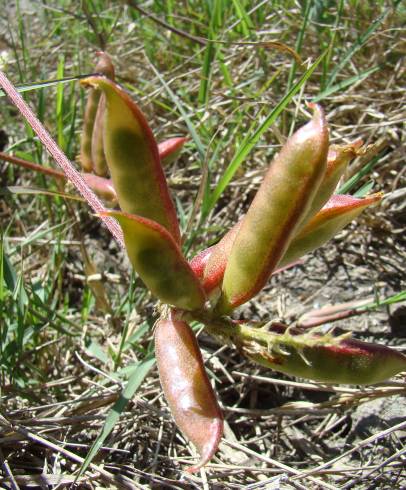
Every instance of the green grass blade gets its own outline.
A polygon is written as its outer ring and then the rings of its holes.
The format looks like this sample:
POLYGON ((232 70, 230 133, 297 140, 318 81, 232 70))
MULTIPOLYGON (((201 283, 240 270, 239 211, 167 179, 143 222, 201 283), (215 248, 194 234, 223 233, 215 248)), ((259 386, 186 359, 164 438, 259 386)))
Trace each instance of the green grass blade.
MULTIPOLYGON (((216 49, 217 49, 213 42, 208 42, 206 48, 203 63, 201 75, 201 80, 198 95, 198 100, 199 104, 204 105, 208 104, 208 98, 211 75, 212 69, 212 65, 215 55, 216 49)), ((208 39, 211 41, 214 37, 215 34, 213 26, 217 8, 214 8, 212 12, 212 16, 210 24, 208 39)))
POLYGON ((379 27, 385 18, 388 13, 391 9, 387 8, 373 21, 369 27, 357 40, 349 49, 344 55, 341 60, 332 71, 327 83, 327 88, 329 88, 334 82, 337 76, 340 72, 346 65, 350 61, 354 54, 366 44, 371 36, 379 27))
POLYGON ((330 86, 315 97, 311 102, 318 102, 323 99, 331 95, 360 81, 366 79, 370 75, 381 69, 381 66, 375 66, 366 70, 359 74, 349 78, 337 84, 330 86))
MULTIPOLYGON (((303 21, 295 45, 295 51, 300 55, 303 43, 304 37, 305 32, 308 24, 310 11, 313 2, 311 0, 307 0, 304 8, 303 21)), ((291 68, 289 74, 287 86, 287 91, 289 92, 292 86, 293 80, 295 76, 297 68, 297 64, 296 60, 294 60, 291 68)))
POLYGON ((340 0, 337 10, 334 26, 330 31, 331 39, 328 47, 328 51, 325 60, 323 64, 323 68, 322 88, 325 89, 327 81, 327 76, 330 66, 331 60, 332 58, 338 31, 340 23, 342 16, 344 5, 344 0, 340 0))
MULTIPOLYGON (((56 110, 57 132, 57 139, 59 147, 65 152, 65 148, 64 127, 63 115, 64 109, 63 84, 58 84, 56 91, 56 110)), ((62 79, 64 75, 64 64, 65 66, 64 55, 60 56, 57 68, 57 78, 62 79)))
POLYGON ((380 307, 389 305, 405 301, 406 299, 406 290, 405 290, 388 297, 381 299, 377 298, 377 300, 366 305, 364 305, 354 308, 357 309, 364 310, 368 310, 375 309, 380 307))
MULTIPOLYGON (((75 82, 82 79, 89 77, 96 74, 91 73, 89 74, 79 75, 71 77, 67 77, 59 79, 42 81, 38 82, 34 82, 29 84, 23 84, 15 87, 17 91, 21 93, 40 89, 44 87, 50 87, 55 85, 68 83, 75 82)), ((0 89, 0 97, 4 97, 6 95, 2 89, 0 89)))
POLYGON ((212 209, 233 177, 235 173, 262 136, 270 127, 296 94, 306 82, 320 63, 325 55, 324 52, 302 76, 282 99, 255 131, 246 138, 244 140, 239 147, 223 175, 220 179, 216 187, 212 193, 205 213, 206 214, 212 209))
POLYGON ((144 361, 137 365, 137 366, 129 378, 127 384, 107 416, 103 429, 91 448, 85 459, 77 477, 77 479, 81 477, 86 470, 105 441, 113 429, 126 406, 140 386, 152 367, 155 363, 155 358, 144 361))
POLYGON ((384 151, 375 156, 372 160, 365 164, 363 168, 354 175, 339 188, 337 192, 339 194, 348 194, 357 184, 364 176, 368 175, 389 150, 385 149, 384 151))
POLYGON ((201 161, 203 162, 205 158, 205 148, 200 138, 194 125, 189 117, 180 100, 171 89, 159 72, 155 67, 151 61, 149 60, 152 69, 158 78, 182 116, 187 126, 193 140, 197 148, 201 161))
POLYGON ((245 37, 249 37, 250 33, 250 30, 254 29, 254 26, 252 22, 243 5, 240 0, 231 0, 234 5, 237 16, 239 18, 241 27, 242 28, 242 32, 245 37))
POLYGON ((362 198, 369 194, 373 188, 375 183, 374 181, 370 180, 365 184, 356 192, 353 195, 353 196, 358 198, 362 198))
MULTIPOLYGON (((61 197, 63 198, 81 202, 85 202, 85 200, 80 196, 62 192, 58 191, 52 191, 45 189, 38 188, 30 186, 31 187, 23 186, 9 186, 3 189, 12 194, 29 195, 27 194, 38 195, 45 195, 55 197, 61 197)), ((0 196, 4 192, 2 188, 0 188, 0 196)))

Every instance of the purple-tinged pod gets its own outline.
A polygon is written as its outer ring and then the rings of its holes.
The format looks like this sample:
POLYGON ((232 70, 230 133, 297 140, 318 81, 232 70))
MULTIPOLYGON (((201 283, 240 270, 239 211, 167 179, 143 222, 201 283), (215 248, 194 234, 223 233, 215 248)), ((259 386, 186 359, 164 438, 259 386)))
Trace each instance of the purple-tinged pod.
POLYGON ((122 229, 127 253, 134 269, 151 292, 154 295, 164 303, 186 310, 198 310, 203 307, 206 299, 204 291, 198 279, 183 256, 178 245, 168 231, 158 223, 145 218, 118 211, 109 211, 102 214, 117 219, 122 229))
POLYGON ((369 304, 374 303, 375 298, 367 298, 331 305, 327 305, 320 308, 316 308, 309 311, 302 315, 297 321, 297 325, 301 327, 310 328, 322 325, 365 313, 364 307, 369 304))
POLYGON ((204 270, 212 252, 214 251, 215 245, 201 251, 188 262, 193 271, 196 276, 201 280, 203 279, 204 270))
POLYGON ((303 219, 307 214, 322 179, 325 173, 329 138, 327 124, 321 107, 315 105, 313 119, 290 137, 280 152, 273 161, 244 219, 233 244, 225 272, 222 287, 222 295, 217 308, 219 313, 227 312, 247 301, 261 290, 283 256, 303 219))
POLYGON ((168 165, 174 162, 178 157, 187 139, 186 137, 175 137, 164 141, 158 144, 158 149, 162 165, 168 165))
POLYGON ((170 196, 169 191, 161 165, 157 144, 150 128, 142 112, 121 87, 104 77, 89 77, 81 82, 94 87, 100 89, 106 97, 106 107, 104 125, 104 145, 105 153, 113 183, 117 194, 120 207, 124 212, 144 217, 157 222, 169 231, 177 243, 180 243, 180 233, 174 205, 170 196))
MULTIPOLYGON (((81 138, 81 143, 79 159, 81 166, 85 172, 89 172, 93 171, 92 148, 92 142, 94 126, 100 98, 101 94, 99 90, 93 89, 89 89, 88 98, 86 105, 81 138)), ((96 53, 99 57, 98 63, 96 64, 95 71, 108 77, 114 79, 114 67, 108 54, 100 51, 96 53)))
POLYGON ((333 195, 321 211, 320 211, 311 219, 306 224, 293 239, 278 266, 283 267, 308 253, 313 251, 323 245, 338 233, 364 210, 368 207, 378 202, 382 199, 382 194, 378 193, 362 198, 358 198, 348 195, 333 195))
POLYGON ((217 287, 221 285, 229 256, 236 237, 241 227, 242 219, 234 225, 213 248, 213 249, 208 258, 206 266, 205 265, 202 281, 203 286, 206 292, 211 292, 217 287))
POLYGON ((94 191, 97 196, 113 205, 117 204, 117 196, 111 180, 106 178, 101 177, 90 173, 82 173, 81 175, 90 188, 94 191))
MULTIPOLYGON (((372 384, 381 382, 401 372, 406 370, 406 356, 399 352, 386 346, 365 342, 350 338, 346 335, 334 337, 330 334, 318 335, 298 329, 278 328, 279 333, 263 332, 263 339, 254 348, 242 349, 249 358, 262 365, 287 374, 322 382, 350 384, 372 384), (259 347, 262 342, 263 348, 259 347)), ((245 333, 245 343, 248 338, 250 329, 256 336, 255 329, 248 328, 245 333)))
POLYGON ((183 434, 192 442, 199 452, 201 458, 197 465, 188 468, 187 472, 195 472, 209 461, 216 451, 223 433, 223 418, 222 413, 204 367, 202 356, 195 336, 191 328, 186 322, 174 319, 166 320, 161 319, 157 323, 155 331, 155 346, 156 358, 161 384, 166 399, 176 424, 183 434))
MULTIPOLYGON (((361 139, 358 139, 351 143, 344 145, 331 145, 328 151, 326 171, 311 205, 308 215, 308 219, 315 215, 327 202, 336 189, 341 177, 343 176, 351 160, 355 158, 361 151, 361 147, 363 143, 361 139)), ((306 222, 306 217, 304 223, 306 222)))

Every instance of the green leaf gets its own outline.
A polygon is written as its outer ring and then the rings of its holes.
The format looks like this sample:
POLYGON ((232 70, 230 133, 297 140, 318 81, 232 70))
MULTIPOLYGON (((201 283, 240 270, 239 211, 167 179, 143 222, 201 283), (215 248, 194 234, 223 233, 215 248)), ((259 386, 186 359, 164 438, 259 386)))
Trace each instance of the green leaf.
POLYGON ((155 363, 155 358, 145 360, 138 365, 130 376, 127 384, 107 416, 105 423, 101 432, 92 446, 83 463, 76 480, 80 478, 87 469, 104 442, 111 432, 116 424, 121 414, 124 410, 127 404, 134 395, 149 372, 152 367, 155 363))
POLYGON ((381 66, 377 65, 366 70, 355 76, 349 78, 337 84, 330 86, 315 97, 311 102, 318 102, 323 99, 335 93, 360 81, 366 79, 370 75, 381 69, 381 66))

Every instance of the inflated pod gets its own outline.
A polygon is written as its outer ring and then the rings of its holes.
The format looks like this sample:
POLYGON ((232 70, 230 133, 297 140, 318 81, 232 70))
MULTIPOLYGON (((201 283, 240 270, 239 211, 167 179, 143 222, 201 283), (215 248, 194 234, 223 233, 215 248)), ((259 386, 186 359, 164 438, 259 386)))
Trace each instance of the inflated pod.
POLYGON ((363 143, 361 139, 359 139, 351 143, 344 145, 331 145, 328 151, 326 171, 311 205, 307 218, 309 219, 321 209, 326 204, 330 197, 335 191, 340 179, 344 174, 351 160, 357 156, 363 143))
POLYGON ((174 205, 170 195, 161 165, 157 144, 150 128, 142 112, 123 89, 113 82, 103 77, 90 77, 81 82, 101 90, 106 98, 106 107, 104 123, 104 149, 114 187, 117 194, 120 207, 124 212, 144 217, 157 222, 169 231, 177 243, 180 243, 180 233, 174 205))
POLYGON ((352 384, 372 384, 384 381, 400 372, 406 370, 406 356, 399 352, 386 346, 365 342, 350 338, 334 337, 330 335, 318 336, 305 333, 295 335, 284 335, 274 343, 273 348, 271 342, 265 350, 260 349, 248 357, 262 365, 287 374, 322 382, 352 384))
POLYGON ((202 281, 205 268, 209 259, 211 254, 216 246, 214 245, 205 249, 200 252, 189 261, 189 264, 193 271, 196 276, 202 281))
MULTIPOLYGON (((194 257, 190 265, 198 271, 198 275, 202 282, 206 292, 210 292, 221 284, 230 252, 238 231, 242 223, 242 218, 234 227, 230 229, 216 245, 204 250, 194 257), (199 270, 203 268, 203 273, 199 270), (204 263, 203 267, 200 265, 204 263)), ((313 201, 307 216, 302 222, 302 226, 312 218, 327 202, 334 191, 349 162, 356 156, 362 143, 361 139, 347 145, 333 145, 329 148, 327 160, 327 168, 313 201)), ((292 257, 288 263, 284 258, 280 263, 280 267, 292 262, 299 257, 320 246, 331 237, 322 238, 315 247, 308 247, 307 251, 300 254, 296 253, 299 247, 295 237, 284 256, 288 257, 292 257)), ((354 219, 355 215, 347 208, 341 210, 345 213, 349 211, 348 222, 354 219)), ((341 230, 347 223, 338 224, 337 232, 341 230)), ((364 208, 360 205, 359 213, 364 208)), ((366 201, 365 206, 371 203, 366 201)), ((306 228, 308 234, 310 230, 306 228)), ((357 203, 355 207, 359 207, 357 203)))
POLYGON ((293 262, 304 255, 313 251, 323 245, 338 233, 364 210, 371 205, 379 202, 382 198, 382 194, 378 193, 362 198, 358 198, 348 195, 333 195, 321 211, 320 211, 313 217, 307 223, 293 239, 277 267, 282 267, 293 262))
MULTIPOLYGON (((320 211, 295 235, 283 257, 278 264, 278 270, 296 261, 301 257, 323 245, 338 233, 367 207, 377 202, 382 198, 382 194, 375 194, 362 199, 347 195, 333 195, 321 211, 320 211)), ((215 245, 199 253, 190 263, 192 268, 200 279, 206 292, 209 293, 221 284, 231 249, 242 222, 241 220, 215 245)))
POLYGON ((227 312, 247 301, 260 291, 286 251, 297 229, 308 212, 325 172, 329 139, 327 126, 322 109, 315 104, 313 119, 289 138, 279 154, 273 161, 245 217, 234 241, 225 271, 222 287, 223 294, 218 306, 218 313, 227 312))
MULTIPOLYGON (((100 98, 101 94, 99 90, 94 89, 90 89, 88 95, 83 123, 79 161, 85 172, 91 172, 94 168, 92 158, 92 142, 94 126, 100 98)), ((96 64, 95 71, 108 77, 114 79, 114 67, 108 54, 103 52, 98 52, 96 53, 99 57, 98 63, 96 64)))
POLYGON ((217 450, 223 431, 223 420, 222 413, 204 367, 202 356, 193 331, 186 322, 174 319, 166 320, 161 319, 157 323, 155 331, 155 348, 157 364, 162 388, 174 419, 178 427, 197 449, 201 458, 197 465, 188 469, 189 472, 194 472, 206 464, 217 450))
POLYGON ((115 204, 118 202, 116 193, 111 180, 106 178, 102 177, 89 173, 82 173, 81 175, 90 188, 94 191, 96 195, 111 204, 115 204))
POLYGON ((164 141, 158 144, 158 149, 162 165, 168 165, 175 161, 178 157, 187 139, 186 137, 175 137, 164 141))
POLYGON ((94 172, 99 176, 104 177, 108 176, 108 167, 104 149, 103 135, 104 131, 105 103, 105 97, 103 93, 100 98, 94 124, 93 132, 92 137, 92 146, 91 150, 94 172))
POLYGON ((406 370, 406 356, 399 352, 386 346, 369 343, 350 338, 346 334, 339 336, 334 336, 330 333, 319 335, 305 329, 291 328, 279 323, 274 325, 261 327, 234 322, 227 326, 218 323, 209 326, 213 334, 221 337, 224 342, 231 342, 248 358, 264 366, 286 374, 317 381, 332 383, 359 384, 371 384, 381 382, 401 372, 406 370))
POLYGON ((127 253, 134 269, 151 292, 164 303, 186 310, 198 310, 203 307, 206 299, 204 291, 198 279, 183 256, 178 245, 168 231, 158 223, 145 218, 118 211, 109 211, 102 214, 117 219, 122 228, 127 253))
POLYGON ((233 244, 242 224, 242 218, 239 222, 235 224, 213 248, 207 260, 207 263, 204 269, 202 281, 203 286, 206 292, 209 292, 213 290, 221 284, 223 279, 226 266, 233 244))

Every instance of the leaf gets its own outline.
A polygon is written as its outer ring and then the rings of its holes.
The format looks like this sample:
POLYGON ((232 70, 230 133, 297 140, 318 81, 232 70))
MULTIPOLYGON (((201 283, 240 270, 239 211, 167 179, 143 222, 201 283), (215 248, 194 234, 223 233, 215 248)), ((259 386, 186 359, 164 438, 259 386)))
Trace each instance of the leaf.
POLYGON ((81 467, 76 480, 81 477, 89 466, 118 421, 121 414, 124 410, 127 404, 134 395, 149 372, 152 367, 155 363, 155 359, 148 359, 143 361, 135 368, 122 392, 107 416, 104 426, 100 434, 92 446, 81 467))

